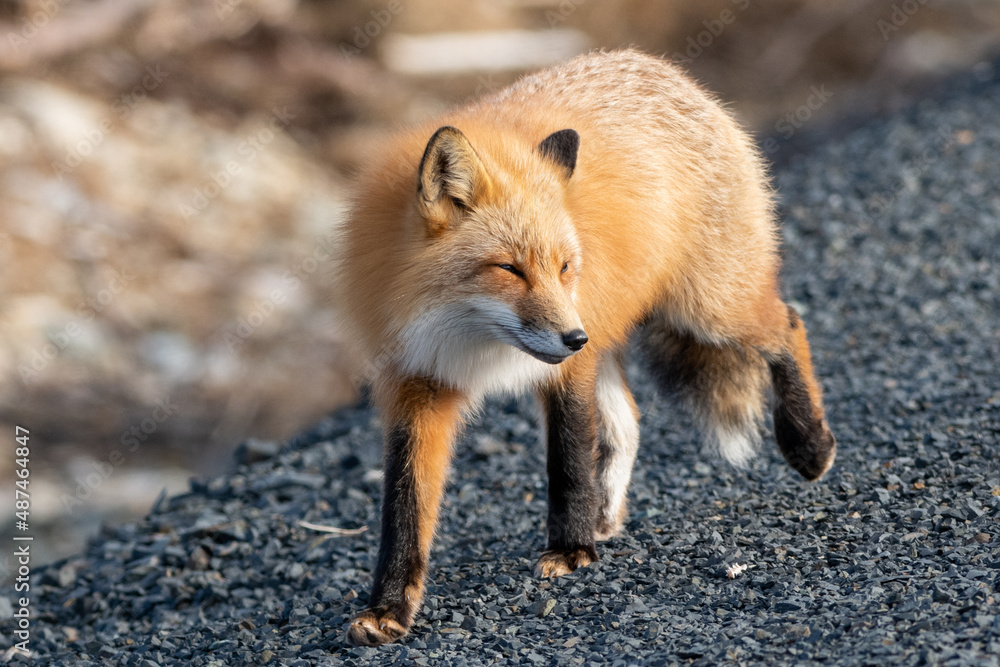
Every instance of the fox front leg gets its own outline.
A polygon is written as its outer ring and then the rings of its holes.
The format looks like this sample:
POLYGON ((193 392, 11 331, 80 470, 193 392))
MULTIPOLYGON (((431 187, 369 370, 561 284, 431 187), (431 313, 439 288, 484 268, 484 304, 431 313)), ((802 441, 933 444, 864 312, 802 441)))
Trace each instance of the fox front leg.
POLYGON ((462 397, 455 392, 443 389, 425 380, 412 380, 402 385, 382 412, 387 424, 384 459, 384 485, 381 540, 371 596, 368 607, 353 620, 348 630, 348 639, 352 644, 374 646, 396 640, 406 634, 421 603, 430 548, 451 455, 451 444, 460 420, 462 397))
POLYGON ((594 477, 594 456, 597 440, 596 411, 592 373, 587 373, 588 379, 569 377, 542 391, 540 396, 546 417, 547 455, 547 469, 549 486, 548 544, 535 569, 536 576, 553 578, 564 575, 598 560, 594 536, 594 528, 596 517, 596 493, 594 477))

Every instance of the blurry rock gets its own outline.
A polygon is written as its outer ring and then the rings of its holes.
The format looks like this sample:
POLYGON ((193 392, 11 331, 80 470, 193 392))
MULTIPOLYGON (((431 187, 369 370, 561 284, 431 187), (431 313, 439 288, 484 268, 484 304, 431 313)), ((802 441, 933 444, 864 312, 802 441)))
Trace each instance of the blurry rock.
POLYGON ((445 32, 422 35, 389 35, 384 42, 384 59, 387 67, 398 72, 425 76, 474 72, 521 71, 552 65, 584 52, 589 48, 590 41, 585 33, 570 29, 551 29, 534 31, 522 30, 458 32, 445 32))
POLYGON ((239 445, 234 452, 234 457, 237 463, 242 465, 246 465, 271 458, 277 454, 280 448, 279 444, 274 441, 267 441, 254 438, 250 438, 239 445))

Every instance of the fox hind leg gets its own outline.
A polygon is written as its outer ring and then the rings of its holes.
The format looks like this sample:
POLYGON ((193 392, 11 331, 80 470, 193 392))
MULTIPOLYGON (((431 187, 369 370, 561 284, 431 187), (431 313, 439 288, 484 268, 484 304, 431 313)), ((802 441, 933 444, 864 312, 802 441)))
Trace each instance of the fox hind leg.
POLYGON ((810 481, 818 479, 832 466, 836 452, 836 442, 825 420, 821 392, 813 373, 805 328, 795 311, 775 296, 758 314, 758 325, 745 327, 739 336, 720 337, 718 343, 704 341, 711 337, 678 332, 665 319, 652 319, 647 325, 643 345, 655 375, 664 389, 678 397, 690 410, 703 433, 707 435, 725 458, 738 465, 747 462, 758 449, 766 388, 773 387, 773 410, 775 437, 782 455, 791 466, 810 481))
POLYGON ((825 420, 821 391, 813 373, 806 331, 796 311, 787 305, 787 342, 783 349, 766 354, 774 391, 774 405, 773 410, 775 435, 779 448, 787 462, 808 480, 817 480, 832 466, 836 453, 836 442, 825 420))
POLYGON ((595 479, 597 490, 597 522, 595 532, 595 540, 606 540, 620 532, 626 515, 626 497, 639 443, 638 411, 626 382, 622 352, 615 352, 604 357, 599 364, 595 390, 597 411, 598 436, 595 463, 595 479))

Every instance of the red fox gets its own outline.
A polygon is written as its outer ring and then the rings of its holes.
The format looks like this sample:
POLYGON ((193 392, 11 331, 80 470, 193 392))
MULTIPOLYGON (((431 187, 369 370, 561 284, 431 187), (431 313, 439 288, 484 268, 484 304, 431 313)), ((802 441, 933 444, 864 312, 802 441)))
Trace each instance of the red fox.
POLYGON ((639 440, 638 411, 626 383, 622 360, 633 333, 655 377, 691 409, 709 442, 728 460, 742 464, 756 451, 767 386, 773 387, 774 436, 787 462, 810 481, 822 477, 834 460, 836 443, 826 422, 803 323, 779 296, 777 242, 772 197, 765 168, 750 139, 721 105, 671 64, 633 50, 591 53, 538 73, 434 121, 399 133, 373 154, 359 176, 353 208, 339 232, 342 253, 335 268, 341 311, 368 364, 373 399, 385 423, 385 460, 381 542, 369 606, 350 623, 347 638, 355 644, 378 645, 405 635, 421 602, 430 549, 455 436, 466 414, 491 393, 536 392, 545 416, 548 479, 548 545, 536 565, 539 577, 558 577, 599 559, 595 543, 619 533, 626 515, 626 496, 639 440))

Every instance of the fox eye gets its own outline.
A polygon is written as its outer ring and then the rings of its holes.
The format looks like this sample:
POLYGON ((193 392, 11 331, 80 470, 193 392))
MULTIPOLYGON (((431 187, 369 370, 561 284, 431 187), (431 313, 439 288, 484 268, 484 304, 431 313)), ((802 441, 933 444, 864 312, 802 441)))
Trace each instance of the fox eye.
POLYGON ((516 267, 510 264, 499 264, 498 267, 515 275, 515 276, 523 278, 524 274, 516 267))
POLYGON ((561 273, 565 273, 568 270, 569 266, 568 262, 564 262, 564 263, 561 269, 561 273))

